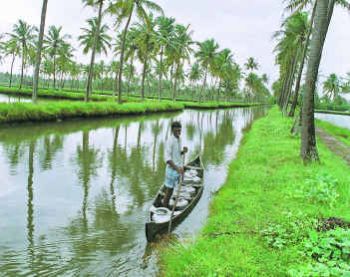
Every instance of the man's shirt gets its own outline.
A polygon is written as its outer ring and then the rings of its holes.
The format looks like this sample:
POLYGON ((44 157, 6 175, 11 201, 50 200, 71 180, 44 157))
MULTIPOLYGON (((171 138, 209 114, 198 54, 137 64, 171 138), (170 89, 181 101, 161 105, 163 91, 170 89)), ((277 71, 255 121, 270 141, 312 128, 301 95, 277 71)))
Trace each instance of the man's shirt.
MULTIPOLYGON (((181 167, 183 166, 183 164, 181 152, 181 138, 176 138, 172 133, 170 137, 166 142, 165 158, 165 162, 172 160, 176 166, 181 167)), ((168 163, 167 165, 170 169, 170 165, 168 163)))

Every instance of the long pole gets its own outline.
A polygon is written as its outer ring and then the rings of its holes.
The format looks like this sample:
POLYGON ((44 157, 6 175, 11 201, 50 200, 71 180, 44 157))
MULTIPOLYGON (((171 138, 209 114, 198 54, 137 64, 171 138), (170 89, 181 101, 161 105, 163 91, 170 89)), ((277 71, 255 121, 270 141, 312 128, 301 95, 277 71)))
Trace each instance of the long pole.
MULTIPOLYGON (((176 195, 175 203, 174 203, 170 217, 170 221, 168 227, 168 234, 170 234, 172 225, 172 221, 176 206, 178 202, 179 197, 181 188, 183 183, 184 175, 183 173, 182 175, 179 182, 178 189, 176 195)), ((185 163, 185 152, 183 155, 183 166, 185 163)))

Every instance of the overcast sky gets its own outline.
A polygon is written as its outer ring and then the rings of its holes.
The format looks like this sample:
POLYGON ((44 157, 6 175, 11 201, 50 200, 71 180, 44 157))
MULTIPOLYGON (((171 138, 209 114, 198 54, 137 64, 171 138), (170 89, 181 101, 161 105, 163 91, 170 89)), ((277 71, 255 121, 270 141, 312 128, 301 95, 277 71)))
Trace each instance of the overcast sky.
MULTIPOLYGON (((180 24, 191 24, 195 40, 204 40, 208 38, 213 38, 218 41, 221 47, 231 49, 237 62, 242 65, 248 57, 252 56, 256 58, 261 66, 259 72, 268 74, 273 80, 278 77, 273 54, 274 43, 271 38, 273 33, 278 30, 281 23, 283 10, 282 0, 249 0, 245 1, 237 0, 154 0, 162 6, 167 16, 175 17, 180 24)), ((348 49, 350 45, 350 14, 336 7, 331 24, 325 47, 321 68, 321 74, 326 75, 333 72, 343 75, 350 70, 350 53, 348 49)), ((85 20, 95 14, 90 8, 84 8, 80 0, 49 0, 46 26, 53 25, 63 26, 64 32, 73 35, 74 46, 78 49, 76 56, 81 61, 87 62, 89 58, 83 56, 75 39, 81 33, 80 28, 85 24, 85 20)), ((42 0, 1 0, 0 19, 0 33, 9 32, 12 26, 20 18, 31 24, 39 25, 42 0)), ((3 64, 0 68, 2 70, 8 70, 9 64, 3 64)), ((112 20, 106 17, 106 23, 112 24, 112 20)))

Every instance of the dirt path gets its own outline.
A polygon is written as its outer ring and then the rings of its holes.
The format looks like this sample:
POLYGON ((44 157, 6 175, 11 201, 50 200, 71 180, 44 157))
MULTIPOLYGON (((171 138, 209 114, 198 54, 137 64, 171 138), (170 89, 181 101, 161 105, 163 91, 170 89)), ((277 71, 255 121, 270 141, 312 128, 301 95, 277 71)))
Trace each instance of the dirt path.
POLYGON ((331 151, 344 159, 350 166, 350 147, 340 141, 330 134, 326 132, 320 128, 316 128, 316 132, 318 136, 322 141, 322 142, 326 144, 331 151))

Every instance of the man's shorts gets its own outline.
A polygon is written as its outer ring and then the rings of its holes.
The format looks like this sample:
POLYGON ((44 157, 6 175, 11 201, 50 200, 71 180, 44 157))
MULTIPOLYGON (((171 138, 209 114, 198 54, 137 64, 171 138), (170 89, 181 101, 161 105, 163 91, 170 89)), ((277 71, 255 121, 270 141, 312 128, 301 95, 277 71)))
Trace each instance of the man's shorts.
POLYGON ((171 168, 170 169, 167 165, 166 170, 165 183, 165 187, 172 189, 179 183, 180 174, 176 171, 171 168))

